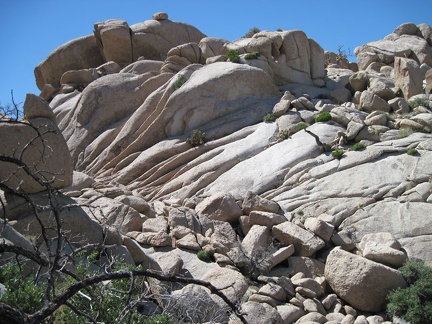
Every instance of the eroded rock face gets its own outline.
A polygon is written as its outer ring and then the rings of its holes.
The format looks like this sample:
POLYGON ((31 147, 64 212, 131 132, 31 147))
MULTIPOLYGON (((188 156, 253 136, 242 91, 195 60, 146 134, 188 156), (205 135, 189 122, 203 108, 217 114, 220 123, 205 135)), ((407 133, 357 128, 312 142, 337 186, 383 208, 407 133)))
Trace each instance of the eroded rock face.
POLYGON ((11 189, 26 193, 36 193, 44 190, 49 186, 58 189, 64 188, 72 183, 72 175, 73 171, 70 154, 65 141, 53 118, 52 112, 47 103, 33 95, 29 95, 24 105, 24 114, 29 119, 21 122, 4 122, 0 124, 0 132, 3 143, 0 150, 2 155, 13 158, 10 162, 4 160, 0 162, 0 180, 11 189), (24 164, 26 168, 23 169, 24 164))
MULTIPOLYGON (((93 240, 102 241, 102 227, 105 241, 128 249, 134 261, 152 269, 172 274, 184 274, 210 281, 236 302, 240 300, 251 321, 348 322, 381 321, 381 317, 356 316, 358 311, 378 312, 383 307, 385 293, 393 287, 404 284, 398 272, 388 267, 398 267, 409 257, 432 261, 430 224, 432 139, 431 96, 425 95, 419 85, 424 81, 428 92, 430 26, 403 25, 381 42, 360 48, 358 52, 359 72, 348 61, 329 55, 337 64, 324 68, 324 55, 320 46, 300 31, 260 32, 252 37, 231 42, 223 39, 207 38, 190 25, 169 21, 167 13, 156 13, 152 20, 132 26, 121 20, 107 21, 96 25, 100 62, 88 63, 84 58, 71 68, 60 62, 62 51, 56 51, 37 69, 53 86, 40 79, 46 97, 53 97, 50 108, 35 96, 30 97, 25 112, 27 119, 57 123, 72 155, 75 172, 72 185, 61 190, 69 203, 84 205, 76 212, 67 213, 68 226, 74 226, 93 240), (194 130, 200 130, 203 140, 198 146, 187 140, 194 130), (238 50, 240 63, 227 62, 227 49, 238 50), (212 262, 204 263, 195 256, 200 249, 210 253, 212 262), (331 152, 336 149, 343 150, 343 156, 335 157, 331 152), (328 113, 330 120, 320 121, 321 113, 328 113), (254 279, 255 288, 249 284, 247 277, 254 279), (410 113, 414 98, 418 106, 410 113), (329 292, 328 283, 339 296, 329 292), (415 147, 414 156, 406 153, 415 147), (56 79, 64 85, 59 90, 56 79)), ((18 231, 25 231, 30 215, 29 210, 7 198, 7 212, 18 231)), ((208 291, 189 287, 182 292, 207 298, 210 306, 221 301, 208 296, 208 291)), ((64 52, 72 61, 73 46, 69 43, 64 52)), ((29 228, 36 233, 34 223, 29 228)))
POLYGON ((325 276, 329 284, 337 294, 355 308, 363 311, 376 312, 381 311, 386 302, 386 296, 390 291, 399 287, 405 287, 406 283, 401 274, 397 271, 391 268, 342 250, 336 247, 329 255, 327 259, 325 271, 325 276))

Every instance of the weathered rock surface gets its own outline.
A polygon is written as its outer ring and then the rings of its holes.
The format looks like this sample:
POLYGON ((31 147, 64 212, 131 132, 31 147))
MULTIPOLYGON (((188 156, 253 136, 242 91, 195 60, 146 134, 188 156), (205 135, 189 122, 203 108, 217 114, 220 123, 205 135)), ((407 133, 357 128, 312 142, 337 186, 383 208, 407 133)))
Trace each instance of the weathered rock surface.
MULTIPOLYGON (((80 239, 116 245, 109 250, 150 269, 208 280, 239 305, 250 322, 276 323, 283 322, 353 323, 378 322, 384 318, 374 315, 384 307, 386 291, 405 284, 396 270, 407 258, 420 258, 432 262, 431 195, 432 122, 430 86, 432 28, 427 25, 403 24, 383 40, 356 48, 358 67, 334 53, 324 53, 321 47, 301 31, 265 31, 231 42, 218 38, 208 38, 192 26, 168 20, 167 13, 155 13, 151 20, 131 26, 121 20, 111 20, 95 24, 95 35, 75 40, 56 49, 35 71, 38 86, 51 105, 31 94, 24 105, 26 122, 2 123, 7 155, 30 153, 37 145, 22 146, 35 136, 29 122, 43 132, 47 150, 36 149, 36 160, 24 160, 42 176, 55 175, 53 187, 62 188, 61 201, 72 206, 64 210, 65 229, 80 239), (229 62, 225 54, 229 49, 239 51, 240 63, 229 62), (203 262, 195 255, 200 249, 209 252, 210 262, 203 262), (329 113, 329 120, 319 121, 323 113, 329 113), (335 148, 341 150, 342 156, 333 156, 335 148), (373 312, 367 319, 360 311, 373 312)), ((39 230, 27 205, 2 193, 6 218, 18 232, 34 234, 39 230)), ((21 170, 14 172, 0 167, 3 184, 21 188, 42 205, 47 205, 45 188, 34 186, 21 170)), ((189 285, 175 293, 201 299, 212 311, 224 313, 222 322, 228 321, 223 304, 206 289, 189 285)), ((49 211, 43 211, 43 222, 49 222, 49 211)))
POLYGON ((329 284, 337 294, 355 308, 363 311, 376 312, 381 311, 386 301, 386 296, 388 292, 399 287, 405 287, 406 283, 401 274, 397 271, 390 268, 345 251, 337 247, 331 252, 327 258, 325 272, 325 276, 329 284))

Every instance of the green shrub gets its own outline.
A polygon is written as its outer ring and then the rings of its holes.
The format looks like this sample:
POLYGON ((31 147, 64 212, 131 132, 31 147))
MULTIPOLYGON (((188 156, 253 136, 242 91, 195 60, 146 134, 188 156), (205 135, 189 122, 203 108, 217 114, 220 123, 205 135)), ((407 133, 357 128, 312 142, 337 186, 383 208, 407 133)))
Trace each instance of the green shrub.
POLYGON ((416 150, 418 149, 413 148, 409 148, 406 153, 409 155, 417 155, 420 153, 416 150))
POLYGON ((332 117, 331 116, 330 112, 322 112, 320 113, 314 118, 315 122, 325 122, 330 121, 332 117))
MULTIPOLYGON (((134 285, 131 285, 131 279, 121 279, 97 283, 81 290, 79 294, 74 295, 67 301, 81 312, 88 314, 99 322, 112 323, 117 323, 126 311, 131 312, 127 317, 134 323, 142 322, 143 316, 134 309, 128 306, 129 301, 138 300, 143 292, 144 277, 134 279, 134 285), (131 299, 125 298, 128 295, 131 299)), ((42 309, 47 288, 47 280, 41 280, 35 283, 33 275, 23 277, 20 266, 15 263, 11 262, 0 268, 0 281, 7 289, 1 297, 1 301, 26 313, 30 314, 42 309)), ((82 254, 78 257, 80 261, 75 264, 75 278, 63 275, 56 277, 54 282, 56 295, 60 294, 77 281, 99 274, 105 271, 129 270, 135 267, 126 264, 118 260, 107 267, 94 263, 99 256, 99 252, 94 252, 86 257, 82 254)), ((55 311, 50 320, 56 323, 84 323, 85 319, 64 304, 55 311)))
POLYGON ((0 281, 5 287, 5 292, 1 297, 1 301, 26 313, 31 314, 43 307, 45 286, 34 282, 35 278, 31 275, 26 276, 22 276, 20 267, 11 261, 0 268, 0 281))
POLYGON ((206 141, 206 137, 205 139, 206 134, 203 132, 199 130, 192 130, 190 137, 188 137, 187 142, 193 146, 198 146, 204 144, 206 141))
POLYGON ((206 262, 210 262, 212 261, 212 257, 211 253, 205 250, 199 250, 197 253, 197 257, 202 261, 206 262))
POLYGON ((261 30, 257 27, 254 27, 250 28, 248 32, 243 36, 240 38, 250 38, 257 33, 259 33, 261 30))
POLYGON ((155 315, 147 318, 141 323, 145 324, 171 324, 175 323, 175 321, 172 317, 171 315, 165 313, 163 314, 155 315))
POLYGON ((352 151, 357 151, 362 150, 366 148, 366 145, 360 142, 353 144, 350 149, 352 151))
POLYGON ((263 119, 264 122, 274 122, 276 119, 276 117, 274 113, 270 113, 266 115, 265 115, 263 119))
POLYGON ((343 156, 345 152, 343 149, 336 149, 331 152, 331 154, 332 156, 337 159, 341 159, 343 156))
POLYGON ((282 32, 284 30, 281 28, 277 28, 276 31, 278 32, 282 32))
POLYGON ((412 324, 432 323, 432 268, 428 267, 423 261, 415 261, 409 260, 399 269, 409 285, 405 288, 399 288, 389 293, 387 297, 389 302, 387 306, 387 313, 391 316, 397 316, 402 318, 412 324))
POLYGON ((183 75, 178 75, 176 80, 174 84, 175 91, 176 90, 178 90, 185 82, 186 84, 187 78, 183 75))
POLYGON ((401 139, 402 138, 408 137, 410 135, 414 132, 412 129, 408 128, 403 128, 398 131, 397 138, 401 139))
POLYGON ((291 132, 290 131, 285 129, 286 130, 282 130, 279 132, 278 139, 284 140, 289 138, 291 136, 291 132))
POLYGON ((240 57, 238 51, 234 49, 231 49, 226 52, 226 55, 230 61, 234 63, 238 63, 240 61, 240 57))
POLYGON ((423 97, 417 97, 408 101, 408 104, 411 110, 412 110, 417 107, 422 106, 428 108, 432 108, 429 104, 429 100, 423 97))
POLYGON ((252 53, 247 53, 244 57, 245 59, 250 60, 255 59, 259 59, 257 58, 261 55, 260 54, 259 52, 254 52, 252 53))
POLYGON ((309 126, 311 125, 305 122, 301 122, 299 123, 295 126, 294 131, 295 133, 300 131, 308 127, 309 126))

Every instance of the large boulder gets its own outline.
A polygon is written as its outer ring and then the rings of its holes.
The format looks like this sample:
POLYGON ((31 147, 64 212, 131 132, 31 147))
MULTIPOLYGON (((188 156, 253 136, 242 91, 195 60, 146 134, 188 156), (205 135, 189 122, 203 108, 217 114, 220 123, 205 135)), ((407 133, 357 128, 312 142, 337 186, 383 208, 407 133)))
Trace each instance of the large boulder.
POLYGON ((406 287, 406 283, 400 272, 391 268, 345 251, 340 248, 336 248, 331 251, 327 258, 325 269, 325 276, 330 286, 336 293, 341 298, 347 302, 353 307, 359 310, 370 312, 377 312, 382 310, 386 302, 386 297, 389 292, 400 287, 402 288, 406 287))
POLYGON ((59 87, 61 76, 66 72, 72 70, 77 70, 96 67, 103 64, 104 62, 103 58, 98 49, 96 38, 94 35, 89 35, 71 41, 58 47, 42 62, 36 67, 34 72, 38 88, 42 90, 45 84, 50 84, 55 87, 59 87))
POLYGON ((396 87, 400 88, 404 96, 407 100, 413 96, 419 94, 423 92, 422 83, 423 85, 423 76, 418 63, 414 60, 406 58, 397 57, 395 60, 394 65, 395 83, 396 87))
POLYGON ((95 23, 94 28, 94 32, 97 39, 97 43, 106 62, 113 61, 117 63, 121 66, 124 66, 131 63, 133 58, 132 51, 131 31, 126 21, 115 19, 111 19, 106 21, 95 23))
POLYGON ((212 220, 216 220, 230 222, 235 222, 242 215, 242 211, 236 202, 233 196, 229 194, 220 193, 211 196, 205 199, 200 203, 196 207, 196 211, 199 217, 204 216, 212 220))
POLYGON ((238 302, 247 290, 248 286, 247 281, 241 273, 231 269, 227 268, 222 268, 218 267, 209 270, 201 279, 209 282, 218 289, 233 303, 238 302))
POLYGON ((295 246, 296 254, 300 256, 305 256, 307 257, 312 255, 319 250, 324 247, 325 243, 322 239, 316 236, 310 232, 290 222, 285 222, 280 224, 273 226, 272 233, 279 241, 285 245, 293 244, 295 246))
POLYGON ((203 33, 196 28, 186 23, 178 22, 167 19, 160 20, 152 19, 144 22, 135 24, 130 26, 132 33, 132 38, 133 60, 137 60, 141 56, 151 60, 165 60, 170 49, 179 45, 192 42, 199 43, 202 38, 207 37, 203 33))
POLYGON ((33 95, 28 95, 24 107, 24 113, 31 120, 19 122, 4 122, 0 124, 0 137, 3 142, 0 150, 0 154, 5 157, 13 159, 8 161, 4 159, 0 162, 0 181, 12 189, 27 193, 34 193, 45 190, 48 186, 59 189, 69 186, 72 182, 73 172, 72 163, 68 148, 64 139, 53 120, 53 116, 47 103, 33 95))

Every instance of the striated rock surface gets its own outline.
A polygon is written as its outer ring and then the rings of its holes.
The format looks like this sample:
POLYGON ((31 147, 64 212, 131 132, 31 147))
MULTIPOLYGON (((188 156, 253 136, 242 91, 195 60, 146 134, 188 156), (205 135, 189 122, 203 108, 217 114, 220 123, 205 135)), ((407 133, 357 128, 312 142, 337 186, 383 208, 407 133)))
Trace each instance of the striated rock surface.
MULTIPOLYGON (((239 306, 251 322, 377 323, 384 320, 378 313, 384 308, 387 291, 406 285, 397 269, 406 259, 419 258, 432 263, 431 169, 432 149, 432 97, 430 91, 431 42, 432 28, 427 25, 403 24, 383 40, 356 48, 357 64, 348 61, 342 54, 326 52, 302 31, 262 31, 252 37, 231 41, 207 37, 191 25, 168 20, 168 13, 153 14, 153 19, 131 26, 124 20, 109 20, 95 24, 95 35, 75 40, 56 49, 35 70, 37 84, 50 104, 30 94, 24 107, 25 120, 17 122, 3 116, 0 126, 6 146, 0 150, 2 155, 19 156, 40 176, 53 180, 53 186, 61 190, 62 209, 65 229, 85 240, 116 245, 116 253, 128 251, 129 259, 148 268, 210 281, 239 306), (228 50, 238 51, 239 63, 232 63, 226 56, 228 50), (199 260, 195 253, 201 250, 207 251, 210 263, 199 260), (47 133, 27 147, 22 147, 35 137, 35 129, 47 133)), ((2 211, 18 233, 38 233, 28 206, 2 192, 2 211)), ((9 170, 7 162, 0 160, 1 183, 31 193, 36 201, 47 204, 45 187, 31 181, 22 169, 9 170)), ((183 288, 175 287, 174 295, 190 294, 218 313, 225 306, 205 289, 189 285, 183 288)), ((49 222, 49 211, 43 211, 43 221, 49 222)))

